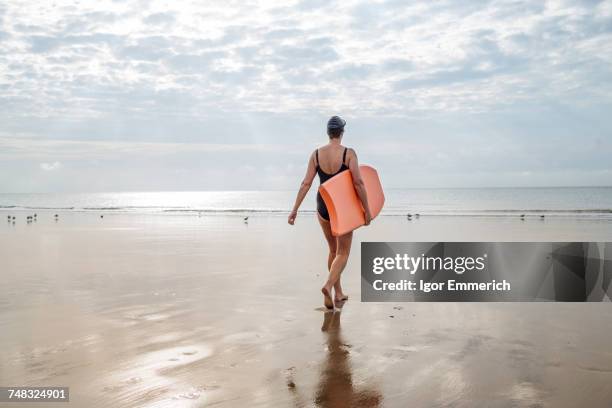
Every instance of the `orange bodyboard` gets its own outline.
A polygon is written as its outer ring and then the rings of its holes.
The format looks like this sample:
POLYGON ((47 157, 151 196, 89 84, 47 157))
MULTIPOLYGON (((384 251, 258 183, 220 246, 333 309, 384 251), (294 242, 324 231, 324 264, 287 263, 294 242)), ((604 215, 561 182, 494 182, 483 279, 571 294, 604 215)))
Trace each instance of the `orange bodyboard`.
MULTIPOLYGON (((354 188, 352 177, 350 170, 346 170, 338 174, 325 182, 319 187, 319 191, 326 205, 329 214, 332 234, 338 236, 345 234, 354 230, 365 224, 364 211, 357 193, 354 188)), ((385 199, 381 183, 377 172, 373 167, 366 165, 360 165, 359 169, 367 191, 368 203, 372 217, 375 218, 380 212, 384 204, 385 199)))

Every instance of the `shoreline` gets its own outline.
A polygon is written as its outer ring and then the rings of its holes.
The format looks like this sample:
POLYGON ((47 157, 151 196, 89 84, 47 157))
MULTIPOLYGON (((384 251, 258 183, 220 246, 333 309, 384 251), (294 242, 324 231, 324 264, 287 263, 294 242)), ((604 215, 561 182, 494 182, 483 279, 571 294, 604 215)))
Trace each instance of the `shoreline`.
MULTIPOLYGON (((12 212, 22 214, 73 213, 107 215, 123 215, 127 214, 144 215, 227 216, 289 216, 290 210, 229 209, 172 209, 150 210, 111 209, 97 208, 93 209, 28 207, 6 207, 0 207, 0 215, 13 215, 12 212)), ((415 221, 422 217, 484 217, 530 219, 544 216, 556 218, 598 218, 604 220, 612 219, 612 209, 585 209, 563 210, 552 209, 522 210, 509 209, 505 210, 481 210, 425 211, 417 212, 413 210, 408 210, 400 212, 381 212, 377 217, 399 217, 410 218, 415 221)), ((301 215, 317 214, 315 209, 307 209, 298 211, 301 215)))

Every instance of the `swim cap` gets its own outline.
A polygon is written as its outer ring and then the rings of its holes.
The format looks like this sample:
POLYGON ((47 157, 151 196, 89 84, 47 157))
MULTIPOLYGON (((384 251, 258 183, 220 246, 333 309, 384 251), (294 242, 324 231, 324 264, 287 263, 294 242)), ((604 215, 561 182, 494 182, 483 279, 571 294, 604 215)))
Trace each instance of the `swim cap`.
POLYGON ((327 125, 327 129, 341 129, 345 127, 346 121, 341 118, 338 116, 332 116, 328 121, 327 125))

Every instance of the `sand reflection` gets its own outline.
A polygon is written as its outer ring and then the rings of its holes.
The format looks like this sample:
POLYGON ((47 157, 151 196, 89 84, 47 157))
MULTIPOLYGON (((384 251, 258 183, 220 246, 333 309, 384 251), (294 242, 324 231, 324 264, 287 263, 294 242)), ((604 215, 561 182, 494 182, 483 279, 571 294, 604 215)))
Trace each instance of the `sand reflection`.
POLYGON ((378 391, 367 387, 362 389, 354 387, 351 370, 350 353, 350 346, 342 339, 340 326, 341 312, 324 312, 324 321, 321 330, 326 334, 328 354, 322 368, 321 378, 315 398, 317 406, 334 408, 343 407, 377 407, 381 405, 382 397, 378 391))

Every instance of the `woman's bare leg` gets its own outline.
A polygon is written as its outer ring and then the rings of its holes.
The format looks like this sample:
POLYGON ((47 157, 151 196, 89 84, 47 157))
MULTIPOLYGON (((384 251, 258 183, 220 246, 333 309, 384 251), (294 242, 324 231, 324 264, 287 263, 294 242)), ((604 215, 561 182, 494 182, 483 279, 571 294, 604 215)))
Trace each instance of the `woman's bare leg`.
POLYGON ((335 299, 335 301, 344 301, 348 300, 348 295, 344 295, 341 285, 341 276, 340 276, 334 285, 335 299))
MULTIPOLYGON (((322 228, 325 237, 329 247, 328 262, 328 272, 331 271, 331 267, 336 255, 337 248, 338 244, 338 238, 334 236, 331 231, 331 227, 329 222, 318 215, 319 222, 322 228)), ((341 278, 339 278, 334 285, 334 289, 335 295, 334 297, 336 301, 343 301, 348 299, 348 296, 344 294, 341 285, 341 278)))
MULTIPOLYGON (((333 235, 331 231, 330 223, 317 214, 318 219, 321 226, 329 248, 328 261, 328 271, 330 271, 333 262, 336 256, 337 244, 337 239, 333 235)), ((324 294, 324 302, 326 307, 330 309, 333 308, 333 303, 329 292, 324 294)))
POLYGON ((351 232, 337 238, 337 243, 336 256, 331 265, 328 279, 321 291, 325 294, 329 294, 334 286, 339 282, 340 276, 346 265, 349 256, 353 233, 351 232))

